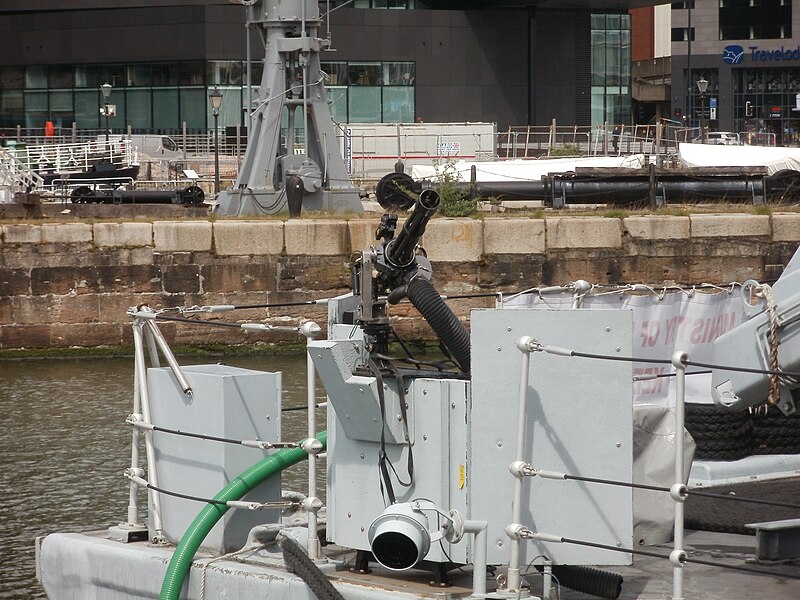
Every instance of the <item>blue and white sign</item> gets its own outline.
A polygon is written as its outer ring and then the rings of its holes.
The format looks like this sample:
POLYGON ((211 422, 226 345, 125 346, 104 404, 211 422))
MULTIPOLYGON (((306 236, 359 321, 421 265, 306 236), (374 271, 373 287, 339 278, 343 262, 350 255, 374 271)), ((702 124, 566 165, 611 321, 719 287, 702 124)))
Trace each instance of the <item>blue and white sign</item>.
POLYGON ((728 45, 723 49, 722 60, 727 64, 739 64, 743 62, 745 52, 743 47, 739 45, 728 45))

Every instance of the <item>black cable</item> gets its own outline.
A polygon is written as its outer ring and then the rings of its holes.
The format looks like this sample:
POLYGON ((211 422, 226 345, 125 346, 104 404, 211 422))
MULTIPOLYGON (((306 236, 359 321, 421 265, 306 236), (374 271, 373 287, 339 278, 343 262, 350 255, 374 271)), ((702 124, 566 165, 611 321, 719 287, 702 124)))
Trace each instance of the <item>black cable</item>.
POLYGON ((570 351, 572 356, 586 358, 605 360, 629 362, 636 362, 660 364, 672 364, 672 359, 656 359, 631 357, 627 357, 611 355, 594 354, 576 351, 570 351))
MULTIPOLYGON (((684 494, 688 496, 698 496, 750 503, 771 506, 800 509, 800 504, 795 504, 748 497, 736 496, 697 491, 690 489, 685 489, 684 494)), ((563 474, 563 479, 568 480, 572 480, 609 485, 669 493, 672 489, 667 487, 605 479, 580 476, 567 474, 563 474)))
POLYGON ((222 321, 214 321, 195 319, 188 318, 186 317, 170 316, 162 314, 156 314, 156 320, 182 322, 187 323, 208 325, 212 326, 234 328, 241 329, 241 324, 222 321))
MULTIPOLYGON (((239 445, 243 445, 243 440, 227 438, 195 433, 180 431, 182 430, 175 430, 153 425, 152 427, 152 431, 160 432, 187 437, 233 444, 239 445)), ((270 443, 273 448, 296 448, 298 444, 291 442, 278 442, 274 443, 270 443)))
POLYGON ((707 492, 701 492, 693 490, 687 490, 687 495, 692 496, 708 497, 710 498, 728 500, 770 506, 800 509, 800 504, 796 504, 784 502, 765 500, 754 498, 737 496, 707 492))
POLYGON ((685 360, 682 364, 689 366, 694 366, 726 371, 733 371, 759 374, 785 376, 799 378, 800 378, 800 372, 760 369, 756 369, 744 367, 738 367, 718 365, 685 360))
POLYGON ((199 502, 227 507, 227 502, 214 499, 208 499, 170 491, 159 488, 147 482, 146 486, 147 488, 166 495, 199 502))
MULTIPOLYGON (((796 575, 781 573, 777 573, 765 570, 708 561, 686 557, 682 557, 681 563, 689 563, 741 571, 741 572, 800 580, 800 575, 796 575)), ((567 538, 561 537, 561 542, 608 550, 619 552, 665 559, 669 560, 669 555, 664 555, 659 553, 636 549, 631 549, 567 538)))

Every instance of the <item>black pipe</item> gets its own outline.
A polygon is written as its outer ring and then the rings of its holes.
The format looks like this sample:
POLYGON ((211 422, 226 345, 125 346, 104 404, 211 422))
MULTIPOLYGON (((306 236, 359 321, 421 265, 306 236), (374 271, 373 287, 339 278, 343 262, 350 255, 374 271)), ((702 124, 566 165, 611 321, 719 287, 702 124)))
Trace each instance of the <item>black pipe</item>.
MULTIPOLYGON (((623 579, 621 575, 581 565, 552 565, 552 572, 560 584, 573 590, 608 600, 616 600, 621 594, 623 579)), ((536 566, 537 570, 542 571, 544 567, 536 566)))
POLYGON ((412 304, 431 326, 444 347, 455 361, 463 373, 470 373, 470 335, 463 324, 444 301, 428 280, 421 277, 415 277, 407 285, 407 296, 412 304))

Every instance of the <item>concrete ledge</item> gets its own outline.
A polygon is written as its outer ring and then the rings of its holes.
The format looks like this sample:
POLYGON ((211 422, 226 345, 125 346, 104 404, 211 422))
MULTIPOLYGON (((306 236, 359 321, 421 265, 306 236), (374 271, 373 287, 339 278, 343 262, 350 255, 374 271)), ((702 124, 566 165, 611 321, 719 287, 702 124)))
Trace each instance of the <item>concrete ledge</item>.
POLYGON ((766 215, 754 215, 732 214, 730 215, 690 215, 691 229, 691 237, 739 237, 770 236, 770 217, 766 215))
POLYGON ((93 227, 94 241, 96 246, 101 247, 140 247, 153 245, 153 226, 149 223, 141 223, 125 222, 123 223, 95 223, 93 227))
POLYGON ((284 226, 286 251, 287 255, 306 255, 325 256, 344 255, 348 254, 348 231, 347 222, 336 220, 315 220, 293 219, 286 222, 284 226))
POLYGON ((5 225, 0 227, 0 232, 2 236, 3 243, 8 244, 38 244, 42 242, 42 235, 41 226, 24 224, 17 225, 5 225))
POLYGON ((192 222, 158 221, 153 223, 154 245, 156 251, 171 252, 211 251, 212 246, 212 224, 208 222, 192 222))
POLYGON ((91 225, 82 223, 64 223, 60 224, 45 224, 41 226, 41 243, 60 243, 71 244, 92 242, 93 238, 91 225))
POLYGON ((279 255, 283 252, 284 242, 284 221, 218 221, 213 224, 214 245, 217 255, 223 256, 246 255, 279 255))
POLYGON ((772 239, 776 242, 795 242, 800 241, 800 213, 778 213, 772 215, 772 239))
POLYGON ((363 250, 376 243, 375 236, 375 232, 380 224, 380 219, 355 219, 348 221, 349 243, 350 251, 355 252, 363 250))
POLYGON ((621 221, 617 219, 598 217, 560 217, 545 219, 546 225, 546 239, 548 249, 591 248, 618 248, 622 247, 621 221))
POLYGON ((688 239, 690 236, 690 222, 689 217, 671 216, 631 216, 623 219, 623 225, 632 238, 648 240, 667 240, 688 239))
POLYGON ((471 219, 434 219, 429 222, 423 237, 423 244, 431 261, 448 262, 477 261, 481 259, 484 251, 483 236, 483 222, 471 219))
POLYGON ((511 218, 489 218, 484 220, 483 242, 485 254, 542 254, 546 251, 545 234, 545 221, 541 219, 511 218))

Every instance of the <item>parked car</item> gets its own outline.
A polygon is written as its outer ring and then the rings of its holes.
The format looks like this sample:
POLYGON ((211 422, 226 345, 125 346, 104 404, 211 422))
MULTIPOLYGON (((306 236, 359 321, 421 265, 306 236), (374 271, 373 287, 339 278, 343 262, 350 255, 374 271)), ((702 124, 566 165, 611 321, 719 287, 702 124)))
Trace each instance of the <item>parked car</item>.
POLYGON ((702 136, 698 136, 692 140, 692 143, 703 143, 715 145, 741 145, 739 135, 733 132, 720 132, 717 131, 713 132, 708 132, 706 136, 705 143, 702 136))

